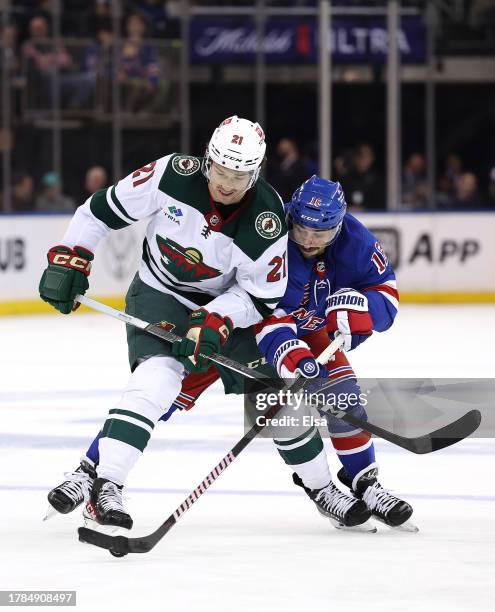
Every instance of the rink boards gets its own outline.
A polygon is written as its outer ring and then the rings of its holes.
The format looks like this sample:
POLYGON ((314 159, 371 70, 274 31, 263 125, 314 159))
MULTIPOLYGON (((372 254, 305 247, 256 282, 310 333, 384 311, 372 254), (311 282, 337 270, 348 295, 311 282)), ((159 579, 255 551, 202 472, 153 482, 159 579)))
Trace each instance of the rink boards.
MULTIPOLYGON (((356 216, 376 234, 396 271, 402 302, 495 302, 495 214, 487 212, 459 213, 453 212, 431 213, 399 213, 361 213, 356 216)), ((50 247, 59 243, 70 219, 68 215, 8 215, 0 218, 0 314, 32 313, 49 311, 49 307, 38 299, 38 282, 46 263, 46 252, 50 247)), ((109 303, 121 305, 124 293, 139 263, 145 222, 139 222, 128 228, 110 234, 98 247, 90 279, 91 295, 103 298, 109 303)))

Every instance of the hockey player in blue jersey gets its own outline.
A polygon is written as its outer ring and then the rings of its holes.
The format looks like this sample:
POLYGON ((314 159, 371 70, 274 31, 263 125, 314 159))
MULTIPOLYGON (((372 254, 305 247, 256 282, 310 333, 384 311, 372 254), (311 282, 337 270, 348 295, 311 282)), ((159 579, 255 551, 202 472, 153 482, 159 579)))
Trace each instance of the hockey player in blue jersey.
MULTIPOLYGON (((289 229, 288 260, 289 272, 287 290, 274 315, 255 326, 259 348, 283 379, 298 373, 308 376, 304 370, 317 372, 319 377, 329 378, 333 384, 328 388, 333 394, 351 398, 359 397, 360 390, 346 354, 371 336, 374 331, 383 332, 391 326, 397 312, 399 297, 394 273, 378 241, 362 223, 346 212, 345 198, 340 184, 313 176, 295 192, 287 209, 289 229), (314 358, 328 345, 329 339, 337 330, 344 336, 344 346, 325 367, 318 366, 314 358)), ((358 498, 364 500, 375 518, 392 527, 404 524, 412 514, 411 506, 383 489, 377 479, 378 469, 371 435, 331 416, 326 416, 330 437, 342 465, 337 477, 358 498)), ((295 465, 293 479, 314 500, 323 482, 331 477, 324 452, 302 465, 295 465)), ((364 407, 360 403, 347 409, 361 419, 366 418, 364 407)), ((290 458, 284 456, 284 446, 274 441, 287 464, 290 458)), ((300 455, 304 447, 302 443, 298 448, 300 455)), ((306 439, 313 433, 308 431, 306 439)))
MULTIPOLYGON (((359 221, 346 212, 345 198, 340 184, 313 176, 296 191, 286 208, 290 232, 288 251, 288 283, 286 292, 273 315, 255 327, 256 339, 261 352, 282 378, 290 378, 298 374, 331 384, 332 394, 348 397, 359 396, 359 388, 346 354, 371 336, 374 331, 383 332, 392 325, 398 306, 398 295, 394 273, 378 241, 359 221), (337 329, 344 337, 344 350, 338 352, 326 366, 320 366, 314 358, 327 346, 337 329)), ((413 512, 408 503, 392 495, 380 485, 374 447, 370 435, 332 416, 326 416, 331 439, 342 466, 337 478, 349 488, 352 495, 343 494, 332 481, 323 444, 317 429, 312 426, 294 440, 274 440, 278 452, 293 471, 293 482, 304 489, 322 514, 331 518, 340 525, 353 526, 365 522, 370 514, 393 528, 404 524, 413 512)), ((66 481, 50 492, 49 501, 58 511, 69 512, 82 502, 93 475, 93 465, 98 461, 98 439, 96 437, 77 471, 69 474, 66 481)), ((213 366, 205 375, 191 374, 184 380, 181 393, 162 420, 167 420, 176 409, 190 409, 199 395, 219 376, 213 366)), ((364 407, 360 404, 347 407, 357 417, 366 418, 364 407)))

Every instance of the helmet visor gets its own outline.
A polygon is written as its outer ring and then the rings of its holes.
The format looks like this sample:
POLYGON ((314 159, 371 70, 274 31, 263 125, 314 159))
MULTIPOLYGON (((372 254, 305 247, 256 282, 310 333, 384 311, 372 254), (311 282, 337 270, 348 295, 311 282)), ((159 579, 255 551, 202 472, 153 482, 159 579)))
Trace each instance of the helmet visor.
POLYGON ((339 232, 342 224, 342 222, 333 228, 323 229, 321 230, 308 227, 293 223, 289 231, 289 238, 306 249, 318 249, 323 248, 331 244, 339 232))
POLYGON ((224 187, 227 191, 231 189, 240 192, 244 192, 250 187, 253 175, 255 171, 238 171, 228 168, 226 168, 211 160, 211 164, 209 170, 209 180, 224 187))

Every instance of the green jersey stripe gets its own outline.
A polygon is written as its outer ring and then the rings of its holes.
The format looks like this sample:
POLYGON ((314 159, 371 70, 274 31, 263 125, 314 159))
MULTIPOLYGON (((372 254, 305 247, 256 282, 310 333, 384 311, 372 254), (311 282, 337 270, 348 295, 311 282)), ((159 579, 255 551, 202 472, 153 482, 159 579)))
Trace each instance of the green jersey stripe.
POLYGON ((277 449, 286 464, 291 465, 298 465, 309 462, 316 458, 323 449, 323 442, 318 430, 316 431, 314 436, 304 444, 294 449, 288 450, 277 449))
POLYGON ((112 210, 108 204, 106 195, 107 189, 102 189, 93 194, 90 201, 90 209, 92 214, 111 229, 116 230, 121 229, 130 225, 130 222, 128 222, 123 219, 112 210))
POLYGON ((264 318, 270 316, 273 312, 275 308, 276 304, 273 306, 269 305, 277 298, 270 298, 269 300, 261 298, 256 297, 249 293, 250 298, 259 314, 264 318), (269 302, 268 304, 264 302, 269 302))
POLYGON ((154 425, 153 421, 150 420, 140 414, 128 410, 116 409, 111 409, 108 414, 119 414, 128 416, 140 421, 146 424, 153 429, 155 425, 154 425))
POLYGON ((283 296, 279 297, 272 297, 268 298, 256 297, 257 300, 269 306, 272 304, 276 304, 275 305, 279 303, 283 296))
POLYGON ((138 219, 131 217, 126 211, 120 202, 116 195, 115 185, 111 187, 111 193, 110 191, 112 201, 117 208, 123 216, 130 220, 130 224, 132 222, 136 222, 138 219))

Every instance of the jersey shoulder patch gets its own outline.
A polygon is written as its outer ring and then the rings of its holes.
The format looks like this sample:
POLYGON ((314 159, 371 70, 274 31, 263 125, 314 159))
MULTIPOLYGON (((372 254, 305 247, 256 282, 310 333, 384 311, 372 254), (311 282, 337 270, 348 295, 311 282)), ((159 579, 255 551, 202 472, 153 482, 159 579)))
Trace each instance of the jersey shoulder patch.
POLYGON ((252 199, 242 216, 242 223, 240 223, 234 240, 238 247, 252 259, 255 260, 274 242, 287 234, 287 229, 282 201, 276 191, 263 179, 259 178, 255 185, 252 199))
POLYGON ((204 213, 210 210, 207 182, 201 171, 201 158, 176 153, 172 155, 162 176, 159 181, 158 190, 177 200, 195 208, 204 213))
POLYGON ((177 155, 171 159, 171 163, 173 170, 178 174, 183 176, 187 176, 191 175, 195 173, 200 169, 201 165, 199 158, 191 156, 185 155, 177 155))

